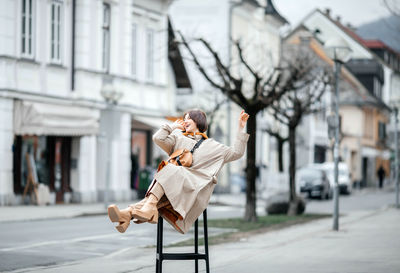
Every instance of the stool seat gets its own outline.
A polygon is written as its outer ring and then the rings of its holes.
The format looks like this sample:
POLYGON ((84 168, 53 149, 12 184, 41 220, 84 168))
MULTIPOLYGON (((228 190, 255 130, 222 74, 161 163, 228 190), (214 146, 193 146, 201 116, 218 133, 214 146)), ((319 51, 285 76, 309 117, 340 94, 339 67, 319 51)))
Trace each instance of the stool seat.
POLYGON ((157 237, 156 260, 156 273, 162 273, 162 262, 165 260, 195 260, 195 272, 198 273, 198 260, 205 260, 206 264, 206 272, 208 273, 210 272, 209 265, 208 239, 207 215, 207 212, 208 211, 204 210, 203 215, 204 239, 204 253, 199 253, 198 236, 198 218, 194 224, 194 245, 195 249, 193 253, 163 253, 163 218, 159 217, 157 228, 157 237))

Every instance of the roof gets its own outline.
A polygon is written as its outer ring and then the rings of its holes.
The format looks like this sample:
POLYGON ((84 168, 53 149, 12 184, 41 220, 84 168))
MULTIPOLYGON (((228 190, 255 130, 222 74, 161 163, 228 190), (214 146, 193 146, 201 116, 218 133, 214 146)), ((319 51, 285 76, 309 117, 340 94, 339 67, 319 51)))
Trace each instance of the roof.
POLYGON ((260 6, 258 2, 256 1, 258 0, 242 0, 243 3, 247 3, 256 7, 259 7, 260 6))
POLYGON ((175 36, 173 28, 170 20, 168 17, 168 56, 172 66, 172 68, 174 72, 176 84, 178 88, 192 88, 191 84, 183 59, 178 45, 174 42, 175 36))
MULTIPOLYGON (((340 105, 366 106, 370 106, 382 108, 386 110, 389 109, 385 103, 384 103, 378 98, 369 92, 365 87, 356 77, 348 67, 343 66, 341 70, 341 77, 343 77, 343 81, 340 81, 340 105)), ((328 57, 323 49, 323 43, 319 41, 315 35, 310 35, 310 47, 318 57, 327 63, 333 66, 333 61, 328 57)), ((313 34, 305 25, 299 24, 285 39, 285 43, 289 43, 290 37, 292 37, 298 33, 305 31, 313 34)), ((369 69, 376 69, 377 62, 375 61, 367 60, 369 65, 368 66, 369 69)))
MULTIPOLYGON (((379 40, 365 40, 349 27, 344 25, 339 21, 332 18, 321 11, 317 10, 346 33, 347 34, 355 40, 366 49, 375 49, 380 48, 388 50, 397 55, 399 55, 400 53, 391 48, 383 42, 379 40)), ((373 53, 374 56, 387 64, 389 64, 381 58, 375 54, 373 53)))
POLYGON ((284 24, 287 24, 288 22, 276 9, 273 4, 272 0, 267 0, 267 6, 265 8, 264 14, 273 16, 284 24))
POLYGON ((371 49, 381 49, 386 50, 398 56, 400 56, 400 53, 395 50, 380 40, 363 40, 363 44, 367 47, 371 49))

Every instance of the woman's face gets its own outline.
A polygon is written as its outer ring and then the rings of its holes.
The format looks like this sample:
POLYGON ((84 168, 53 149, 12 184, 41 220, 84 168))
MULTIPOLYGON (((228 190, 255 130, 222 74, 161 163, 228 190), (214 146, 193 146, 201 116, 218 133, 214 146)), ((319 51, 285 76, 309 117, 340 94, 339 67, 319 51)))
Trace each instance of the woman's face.
POLYGON ((185 128, 186 132, 190 133, 194 133, 199 131, 197 127, 197 124, 190 118, 189 114, 185 114, 187 115, 184 118, 185 128))

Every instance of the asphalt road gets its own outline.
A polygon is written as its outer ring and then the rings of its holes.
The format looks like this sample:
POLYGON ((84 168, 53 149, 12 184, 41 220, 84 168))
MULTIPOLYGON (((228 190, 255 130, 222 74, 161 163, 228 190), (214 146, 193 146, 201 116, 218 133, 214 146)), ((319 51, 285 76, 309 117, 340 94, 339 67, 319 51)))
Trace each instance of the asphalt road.
MULTIPOLYGON (((23 271, 40 266, 49 266, 93 258, 108 257, 113 257, 127 249, 141 249, 146 246, 155 245, 156 225, 143 224, 131 226, 126 233, 121 234, 116 231, 106 216, 92 216, 64 219, 18 222, 6 222, 0 223, 0 272, 18 270, 23 271)), ((379 208, 394 202, 394 193, 381 191, 372 192, 367 191, 357 193, 347 196, 340 195, 340 213, 357 210, 371 210, 379 208)), ((239 207, 227 206, 210 206, 208 210, 210 218, 239 217, 243 215, 244 209, 239 207)), ((332 213, 333 201, 308 200, 306 213, 332 213)), ((193 237, 192 233, 182 235, 176 232, 166 223, 165 228, 165 245, 193 237)), ((210 235, 222 231, 217 229, 209 229, 210 235)), ((263 208, 259 208, 258 213, 263 214, 263 208)))
MULTIPOLYGON (((356 211, 375 210, 386 206, 395 204, 395 192, 386 190, 382 190, 366 189, 368 190, 354 191, 349 195, 345 195, 343 194, 339 195, 339 213, 344 214, 347 212, 356 211)), ((328 200, 309 199, 306 206, 306 213, 333 213, 334 203, 333 197, 332 199, 328 200)))
MULTIPOLYGON (((6 222, 0 223, 0 272, 40 266, 46 266, 96 257, 113 255, 127 248, 152 246, 156 244, 156 225, 144 224, 138 225, 132 224, 124 234, 115 231, 114 224, 109 221, 108 216, 92 216, 62 219, 15 222, 6 222)), ((241 208, 226 206, 210 206, 208 210, 208 218, 241 217, 245 211, 241 208)), ((166 223, 164 227, 164 245, 194 237, 191 232, 184 235, 178 233, 166 223)), ((223 232, 219 229, 209 228, 209 235, 223 232)), ((200 235, 202 230, 199 226, 200 235)))

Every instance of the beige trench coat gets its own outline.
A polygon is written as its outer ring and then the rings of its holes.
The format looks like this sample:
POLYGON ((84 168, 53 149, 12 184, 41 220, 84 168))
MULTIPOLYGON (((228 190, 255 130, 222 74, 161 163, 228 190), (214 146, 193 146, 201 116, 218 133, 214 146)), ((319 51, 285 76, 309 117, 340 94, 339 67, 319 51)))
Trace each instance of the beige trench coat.
MULTIPOLYGON (((224 164, 238 159, 243 156, 249 136, 249 135, 243 132, 238 132, 234 145, 229 147, 219 143, 211 138, 204 141, 197 150, 194 150, 192 166, 190 167, 177 166, 172 164, 167 165, 155 175, 155 179, 162 186, 167 197, 175 211, 181 215, 184 220, 179 220, 175 223, 186 233, 197 219, 207 207, 212 193, 217 182, 217 176, 224 164)), ((153 136, 153 141, 169 155, 175 150, 184 148, 191 150, 197 141, 201 139, 201 135, 191 136, 185 136, 181 134, 172 133, 172 128, 166 124, 161 127, 153 136)))

